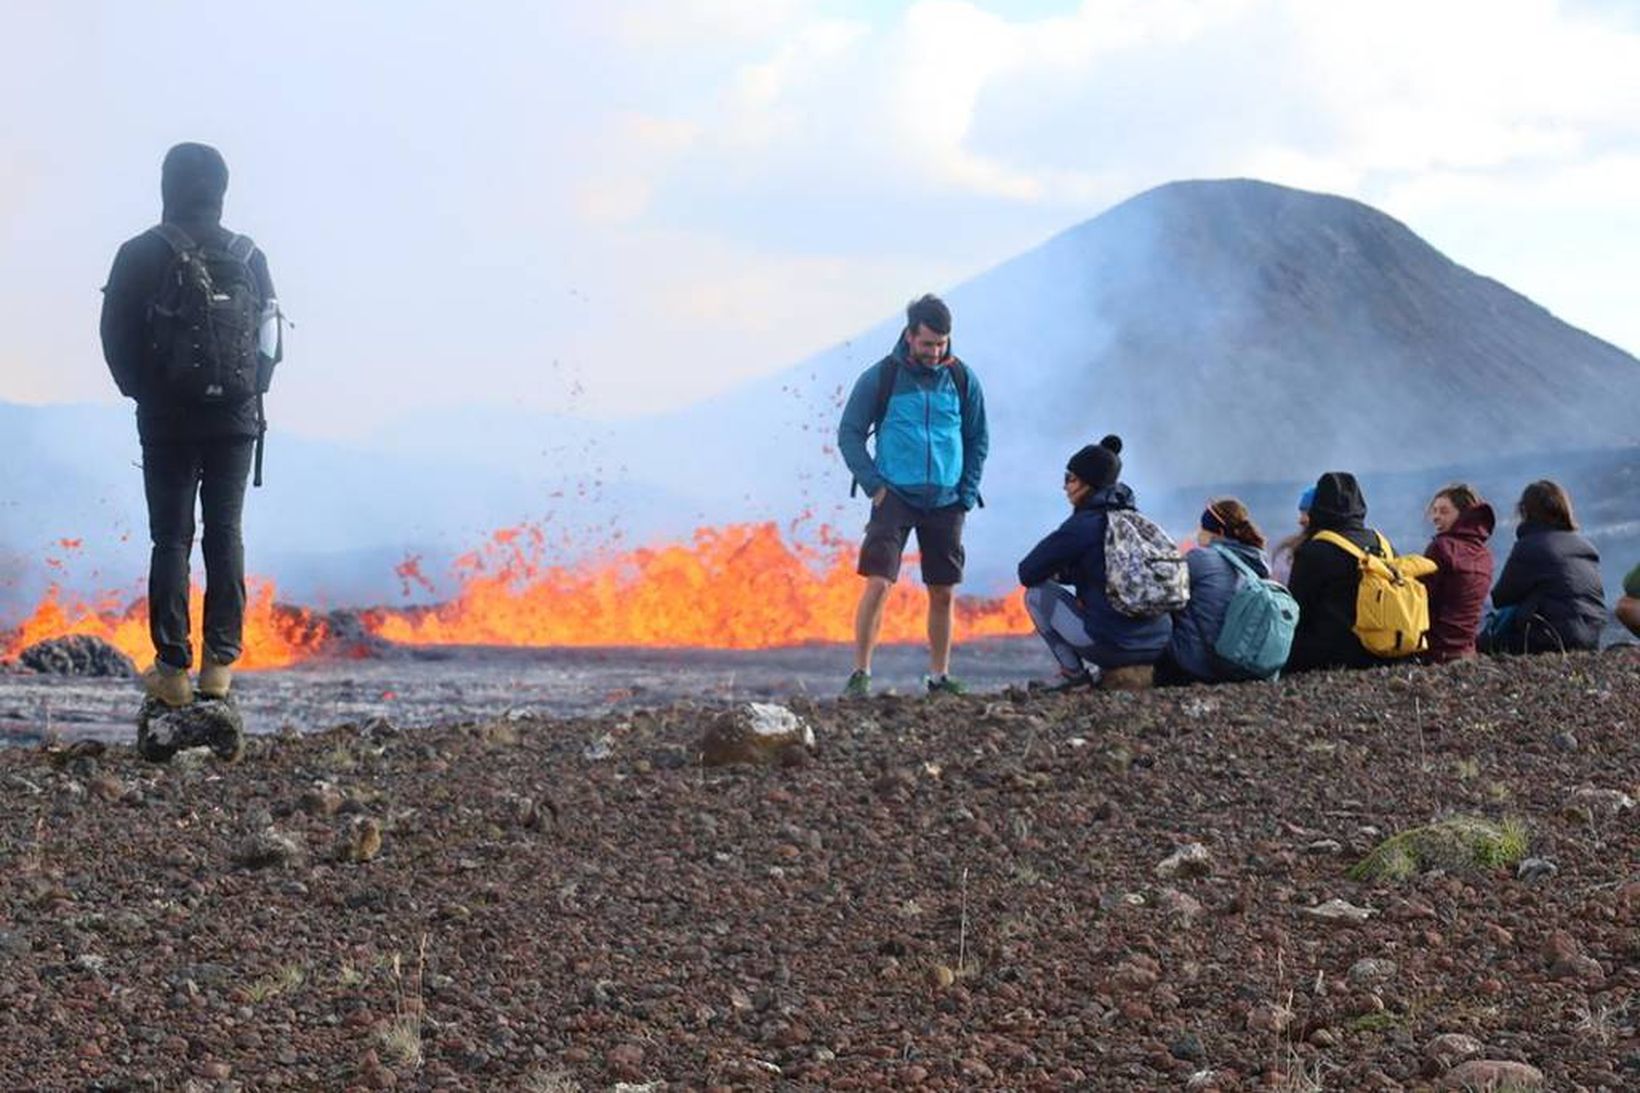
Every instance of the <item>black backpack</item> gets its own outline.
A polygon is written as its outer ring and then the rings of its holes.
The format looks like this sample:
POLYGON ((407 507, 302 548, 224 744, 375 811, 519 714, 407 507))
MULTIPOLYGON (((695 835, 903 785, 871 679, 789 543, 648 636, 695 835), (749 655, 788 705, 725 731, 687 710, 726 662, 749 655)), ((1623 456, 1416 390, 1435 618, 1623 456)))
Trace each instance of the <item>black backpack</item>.
POLYGON ((198 243, 175 224, 161 224, 149 230, 170 245, 173 256, 162 283, 148 306, 144 390, 169 402, 194 405, 233 404, 265 393, 272 369, 259 367, 258 334, 266 302, 250 262, 256 244, 244 235, 230 235, 225 245, 198 243))

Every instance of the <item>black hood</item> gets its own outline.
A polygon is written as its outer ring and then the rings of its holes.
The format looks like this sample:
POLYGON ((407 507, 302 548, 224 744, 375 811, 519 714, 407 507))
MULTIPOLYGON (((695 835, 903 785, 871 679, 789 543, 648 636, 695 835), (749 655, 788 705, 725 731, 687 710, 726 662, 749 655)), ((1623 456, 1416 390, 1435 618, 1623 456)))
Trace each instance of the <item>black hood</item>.
POLYGON ((224 197, 228 182, 228 169, 221 154, 211 146, 195 143, 182 143, 171 148, 164 159, 162 171, 163 220, 168 223, 217 224, 221 219, 224 197))
POLYGON ((1091 491, 1077 507, 1077 511, 1103 511, 1115 509, 1136 509, 1135 496, 1131 488, 1124 483, 1117 482, 1111 485, 1091 491))
POLYGON ((1327 530, 1337 531, 1363 528, 1367 510, 1366 503, 1354 475, 1347 472, 1329 472, 1320 476, 1317 482, 1314 500, 1309 511, 1310 527, 1312 531, 1327 530))

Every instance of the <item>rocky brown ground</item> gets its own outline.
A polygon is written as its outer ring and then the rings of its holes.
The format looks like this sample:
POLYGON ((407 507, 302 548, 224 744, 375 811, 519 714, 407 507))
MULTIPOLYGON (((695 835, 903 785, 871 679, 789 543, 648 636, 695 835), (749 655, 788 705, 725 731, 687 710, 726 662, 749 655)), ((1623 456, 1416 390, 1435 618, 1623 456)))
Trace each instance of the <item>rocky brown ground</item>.
POLYGON ((1480 1088, 1500 1068, 1447 1070, 1471 1055, 1540 1068, 1548 1089, 1640 1087, 1640 811, 1640 656, 1620 651, 1156 693, 791 703, 816 731, 817 748, 768 767, 700 766, 703 707, 684 705, 590 720, 508 719, 403 733, 380 721, 316 734, 256 737, 237 767, 186 752, 164 767, 96 742, 0 751, 0 1089, 438 1088, 560 1090, 662 1082, 668 1087, 1247 1089, 1480 1088), (1426 874, 1399 883, 1350 881, 1346 871, 1386 835, 1456 813, 1523 822, 1543 875, 1526 880, 1511 867, 1426 874), (1335 899, 1372 911, 1364 922, 1328 921, 1309 912, 1335 899))

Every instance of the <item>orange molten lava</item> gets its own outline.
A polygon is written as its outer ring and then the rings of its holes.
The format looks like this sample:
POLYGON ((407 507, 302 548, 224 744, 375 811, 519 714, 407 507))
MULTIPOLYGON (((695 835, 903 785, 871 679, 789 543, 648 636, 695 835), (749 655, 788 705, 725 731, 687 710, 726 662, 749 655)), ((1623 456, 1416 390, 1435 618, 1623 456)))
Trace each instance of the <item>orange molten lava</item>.
MULTIPOLYGON (((806 643, 852 641, 855 606, 862 587, 853 545, 822 529, 816 547, 786 540, 773 522, 699 529, 689 543, 637 549, 574 565, 548 564, 546 536, 538 526, 498 530, 484 547, 457 560, 458 593, 450 600, 430 607, 376 608, 360 614, 370 633, 397 643, 527 646, 684 646, 751 649, 806 643)), ((0 658, 12 658, 35 641, 74 633, 103 637, 145 667, 152 659, 144 600, 122 608, 115 594, 94 603, 67 603, 54 587, 10 639, 0 644, 0 658)), ((275 603, 272 581, 251 579, 241 669, 277 668, 323 652, 329 629, 323 615, 275 603)), ((1020 593, 997 599, 959 598, 955 626, 956 639, 1026 633, 1031 629, 1020 593)), ((893 587, 885 608, 881 640, 918 642, 926 638, 926 595, 910 577, 893 587)), ((396 568, 403 587, 433 588, 412 556, 396 568)), ((197 635, 203 600, 196 588, 190 609, 197 635)), ((905 569, 914 573, 915 559, 908 556, 905 569)))
MULTIPOLYGON (((786 542, 773 522, 698 529, 690 543, 631 550, 597 564, 568 567, 543 563, 544 537, 538 528, 515 528, 497 532, 485 549, 458 562, 466 574, 456 598, 428 610, 373 612, 367 623, 375 635, 403 644, 477 644, 527 646, 688 646, 753 649, 805 643, 852 641, 855 606, 863 584, 854 571, 854 548, 822 530, 819 547, 786 542)), ((1028 632, 1030 624, 1018 593, 1004 599, 958 601, 955 634, 958 639, 1028 632)), ((926 630, 926 595, 911 581, 903 580, 890 591, 882 628, 883 641, 923 641, 926 630)))
MULTIPOLYGON (((53 586, 0 652, 0 659, 13 658, 29 645, 48 638, 79 634, 101 637, 132 658, 142 668, 153 661, 145 600, 140 599, 123 609, 119 607, 117 594, 108 594, 96 602, 66 602, 57 588, 53 586)), ((306 611, 274 604, 275 588, 272 582, 253 578, 248 580, 243 653, 237 666, 245 669, 274 668, 291 665, 314 655, 324 638, 323 627, 306 611)), ((203 594, 197 587, 190 596, 190 616, 194 623, 194 663, 200 662, 198 626, 203 614, 203 594)))

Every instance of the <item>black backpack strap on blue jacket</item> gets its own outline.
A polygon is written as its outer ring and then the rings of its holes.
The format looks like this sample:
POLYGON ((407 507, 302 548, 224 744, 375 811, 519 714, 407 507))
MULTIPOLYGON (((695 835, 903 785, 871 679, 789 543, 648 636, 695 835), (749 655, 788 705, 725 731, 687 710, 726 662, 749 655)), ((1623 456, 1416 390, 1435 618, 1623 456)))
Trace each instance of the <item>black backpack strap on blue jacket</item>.
MULTIPOLYGON (((886 416, 900 367, 899 357, 890 355, 882 365, 879 374, 876 396, 876 406, 872 421, 867 431, 868 437, 878 432, 886 416)), ((958 359, 953 358, 949 366, 958 393, 960 411, 966 413, 969 394, 969 376, 965 365, 958 359)), ((851 482, 850 497, 856 496, 859 484, 855 479, 851 482)), ((983 508, 983 498, 978 502, 983 508)))
MULTIPOLYGON (((876 407, 872 427, 873 431, 879 429, 886 415, 900 366, 899 358, 890 356, 879 374, 876 407)), ((968 404, 969 390, 969 376, 965 365, 958 359, 953 358, 948 366, 959 396, 959 407, 965 412, 968 404)))

